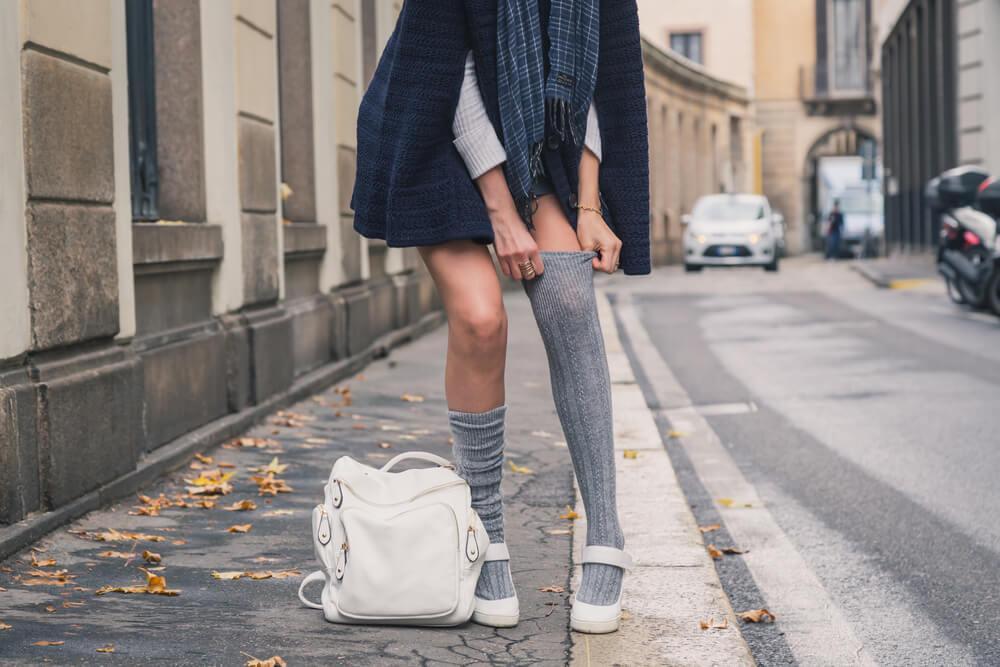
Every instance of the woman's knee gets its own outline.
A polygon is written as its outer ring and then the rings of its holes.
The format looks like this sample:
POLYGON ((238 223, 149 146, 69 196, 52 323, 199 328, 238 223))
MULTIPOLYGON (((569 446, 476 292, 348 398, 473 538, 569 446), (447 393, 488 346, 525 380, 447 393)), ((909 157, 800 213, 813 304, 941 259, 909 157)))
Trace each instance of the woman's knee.
POLYGON ((484 305, 462 309, 457 313, 449 314, 449 323, 452 334, 461 346, 473 353, 480 354, 490 354, 505 350, 507 339, 507 317, 502 304, 484 305))

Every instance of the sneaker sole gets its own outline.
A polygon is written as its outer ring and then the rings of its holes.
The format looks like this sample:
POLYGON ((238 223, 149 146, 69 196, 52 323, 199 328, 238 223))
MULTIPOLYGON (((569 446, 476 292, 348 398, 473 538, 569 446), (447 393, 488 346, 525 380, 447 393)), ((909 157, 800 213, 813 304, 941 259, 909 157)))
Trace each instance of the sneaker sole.
POLYGON ((519 621, 519 615, 511 615, 489 614, 474 612, 471 621, 484 626, 502 628, 515 627, 519 621))
POLYGON ((590 621, 577 619, 571 616, 570 623, 570 628, 574 631, 586 634, 607 634, 615 632, 619 629, 620 619, 618 618, 606 621, 590 621))

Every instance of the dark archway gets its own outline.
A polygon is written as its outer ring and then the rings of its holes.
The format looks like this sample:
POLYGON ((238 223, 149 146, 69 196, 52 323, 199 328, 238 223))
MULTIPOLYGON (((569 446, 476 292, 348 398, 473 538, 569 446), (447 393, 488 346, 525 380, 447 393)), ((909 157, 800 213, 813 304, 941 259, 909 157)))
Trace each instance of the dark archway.
POLYGON ((806 155, 804 179, 804 194, 806 198, 804 206, 808 228, 809 247, 813 250, 819 250, 824 246, 821 232, 820 197, 822 189, 820 182, 820 163, 826 157, 861 157, 863 162, 863 174, 866 179, 875 180, 879 177, 881 159, 879 154, 877 138, 866 129, 855 126, 838 126, 828 130, 815 141, 806 155))

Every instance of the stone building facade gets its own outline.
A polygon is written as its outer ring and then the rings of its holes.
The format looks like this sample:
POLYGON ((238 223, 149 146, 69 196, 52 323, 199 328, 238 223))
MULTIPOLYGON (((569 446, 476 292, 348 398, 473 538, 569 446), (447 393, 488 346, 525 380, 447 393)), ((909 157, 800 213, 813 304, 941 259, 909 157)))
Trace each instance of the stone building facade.
POLYGON ((683 262, 681 218, 701 195, 721 192, 746 191, 751 188, 753 121, 746 88, 712 77, 702 68, 644 39, 643 46, 645 65, 650 151, 651 244, 654 264, 683 262))
POLYGON ((887 234, 891 251, 925 252, 936 248, 940 233, 939 221, 923 202, 923 191, 927 181, 944 170, 959 165, 976 165, 996 174, 1000 173, 1000 88, 990 66, 1000 57, 1000 3, 995 0, 883 0, 880 37, 880 70, 885 104, 884 129, 885 134, 887 234))
POLYGON ((435 317, 436 296, 414 253, 365 241, 353 232, 349 203, 354 175, 356 109, 379 50, 392 28, 401 2, 384 0, 13 0, 0 7, 0 232, 0 514, 0 539, 51 525, 129 491, 192 451, 237 432, 272 407, 348 370, 393 335, 401 336, 435 317))

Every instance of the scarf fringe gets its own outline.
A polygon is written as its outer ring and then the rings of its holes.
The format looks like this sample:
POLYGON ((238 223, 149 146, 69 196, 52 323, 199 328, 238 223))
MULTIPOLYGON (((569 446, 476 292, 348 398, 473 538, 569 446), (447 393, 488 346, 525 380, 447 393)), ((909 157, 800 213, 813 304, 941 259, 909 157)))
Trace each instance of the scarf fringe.
POLYGON ((569 101, 561 98, 547 98, 545 102, 547 123, 549 128, 564 144, 567 140, 567 136, 574 146, 579 144, 573 110, 569 101))

